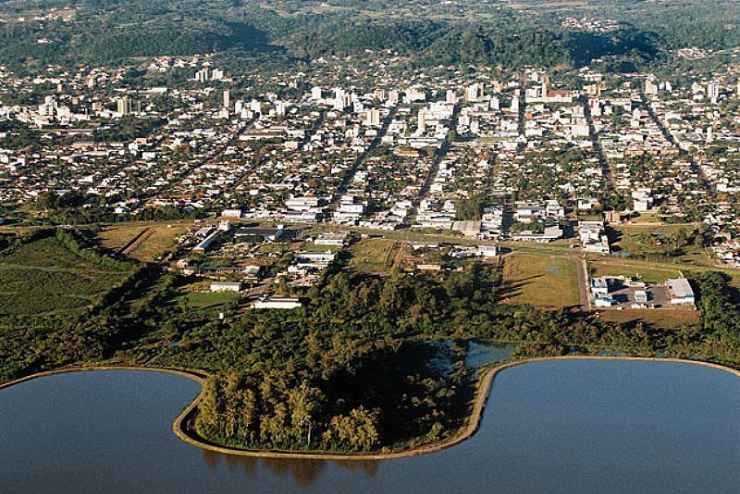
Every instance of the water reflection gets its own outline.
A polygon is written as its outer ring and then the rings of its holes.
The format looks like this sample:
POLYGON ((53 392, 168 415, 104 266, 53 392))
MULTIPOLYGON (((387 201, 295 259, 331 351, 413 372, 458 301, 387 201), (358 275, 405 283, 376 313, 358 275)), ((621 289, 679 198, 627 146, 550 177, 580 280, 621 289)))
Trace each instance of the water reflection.
POLYGON ((338 467, 349 472, 355 476, 360 475, 366 479, 372 479, 379 472, 380 461, 368 460, 327 460, 305 459, 260 458, 234 455, 226 455, 206 450, 201 450, 203 460, 211 473, 216 474, 223 463, 230 472, 241 471, 246 478, 257 479, 262 471, 269 471, 270 474, 283 479, 290 479, 298 486, 304 488, 311 487, 331 465, 338 467))

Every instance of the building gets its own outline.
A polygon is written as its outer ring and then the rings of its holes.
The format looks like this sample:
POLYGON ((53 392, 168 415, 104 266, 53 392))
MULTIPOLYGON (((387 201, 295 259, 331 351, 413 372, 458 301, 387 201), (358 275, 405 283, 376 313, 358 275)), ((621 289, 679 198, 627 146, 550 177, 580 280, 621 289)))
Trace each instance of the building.
POLYGON ((494 257, 498 254, 498 250, 496 245, 480 245, 478 248, 478 255, 482 257, 494 257))
POLYGON ((131 111, 131 105, 128 96, 124 96, 117 99, 117 113, 123 116, 128 115, 131 111))
POLYGON ((367 126, 379 127, 381 124, 381 119, 380 110, 374 108, 365 112, 365 117, 364 124, 367 126))
POLYGON ((670 279, 666 280, 665 285, 668 290, 670 297, 671 305, 694 305, 695 301, 695 296, 692 288, 689 282, 686 278, 679 278, 675 279, 670 279))
POLYGON ((224 231, 219 229, 214 231, 193 248, 193 252, 198 253, 202 253, 206 252, 211 245, 224 231))
POLYGON ((221 217, 225 219, 239 219, 242 217, 243 211, 240 209, 226 209, 221 212, 221 217))
POLYGON ((210 292, 226 292, 228 291, 233 292, 240 292, 242 288, 242 284, 239 282, 218 281, 210 283, 210 292))
POLYGON ((454 221, 452 228, 453 230, 461 232, 465 237, 477 238, 481 232, 481 226, 482 222, 477 220, 467 220, 465 221, 454 221))
POLYGON ((594 299, 608 297, 610 289, 610 285, 608 277, 596 277, 591 279, 591 293, 594 299))
POLYGON ((318 236, 314 242, 316 245, 335 246, 340 247, 344 246, 346 241, 348 237, 348 232, 341 232, 339 233, 323 233, 318 236))
POLYGON ((643 289, 639 289, 634 291, 634 299, 636 303, 641 304, 647 304, 649 300, 649 292, 643 289))
POLYGON ((252 303, 251 307, 255 309, 266 309, 289 310, 296 309, 302 307, 302 303, 298 298, 276 297, 263 297, 252 303))

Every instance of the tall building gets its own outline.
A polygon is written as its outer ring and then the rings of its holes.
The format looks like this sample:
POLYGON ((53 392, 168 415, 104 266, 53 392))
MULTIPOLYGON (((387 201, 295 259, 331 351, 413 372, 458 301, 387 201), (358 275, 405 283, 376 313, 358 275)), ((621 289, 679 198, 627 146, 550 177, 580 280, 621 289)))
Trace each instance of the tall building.
POLYGON ((364 122, 366 126, 370 126, 379 127, 381 122, 380 121, 380 111, 374 108, 370 108, 365 114, 365 122, 364 122))
POLYGON ((417 132, 420 134, 424 133, 426 129, 426 112, 423 108, 418 112, 417 121, 417 132))
POLYGON ((204 68, 196 72, 195 76, 195 80, 199 82, 205 82, 209 80, 209 71, 208 67, 204 67, 204 68))
POLYGON ((334 109, 338 111, 344 111, 346 107, 346 93, 343 89, 339 88, 335 88, 335 96, 333 104, 334 109))
POLYGON ((549 76, 545 73, 542 78, 541 89, 541 96, 542 98, 546 98, 548 97, 549 87, 549 76))
POLYGON ((274 103, 275 114, 281 117, 285 115, 286 111, 286 106, 284 102, 277 99, 274 103))
POLYGON ((317 86, 316 86, 312 88, 311 93, 311 99, 316 100, 321 100, 322 98, 322 88, 317 86))
POLYGON ((117 99, 117 112, 121 115, 128 115, 131 111, 131 107, 130 102, 128 96, 124 96, 117 99))
POLYGON ((651 77, 645 80, 644 89, 644 91, 645 95, 650 96, 654 96, 658 94, 658 86, 651 77))
POLYGON ((718 102, 720 90, 719 81, 712 81, 708 84, 707 91, 707 95, 712 103, 715 104, 718 102))
POLYGON ((476 101, 480 98, 482 91, 479 83, 475 83, 466 87, 465 90, 464 97, 465 101, 472 102, 476 101))
POLYGON ((223 108, 225 109, 229 109, 230 107, 230 92, 227 88, 223 93, 223 108))

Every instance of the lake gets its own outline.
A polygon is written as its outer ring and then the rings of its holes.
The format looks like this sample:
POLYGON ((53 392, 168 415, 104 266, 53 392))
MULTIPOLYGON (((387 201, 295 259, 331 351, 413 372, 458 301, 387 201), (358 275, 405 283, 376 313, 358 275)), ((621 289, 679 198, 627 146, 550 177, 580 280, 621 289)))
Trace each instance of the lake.
POLYGON ((503 371, 496 377, 479 433, 458 446, 427 456, 379 462, 287 460, 261 460, 208 453, 180 442, 170 429, 173 419, 199 391, 199 385, 179 376, 137 371, 107 371, 64 374, 38 379, 0 391, 0 493, 45 493, 129 493, 422 493, 429 494, 486 493, 737 493, 740 482, 740 379, 726 372, 704 367, 664 362, 575 360, 530 363, 503 371))

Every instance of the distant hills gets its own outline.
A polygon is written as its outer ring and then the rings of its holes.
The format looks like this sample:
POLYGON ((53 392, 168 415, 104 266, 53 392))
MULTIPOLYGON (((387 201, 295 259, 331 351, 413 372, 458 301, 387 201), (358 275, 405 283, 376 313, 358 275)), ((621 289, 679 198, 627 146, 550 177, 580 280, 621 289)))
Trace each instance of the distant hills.
POLYGON ((420 63, 487 63, 515 68, 525 64, 582 66, 599 57, 623 58, 637 64, 654 60, 667 50, 688 46, 727 48, 740 45, 737 5, 729 0, 668 2, 585 0, 579 4, 526 0, 513 4, 484 0, 460 0, 443 4, 426 0, 331 0, 327 1, 169 0, 133 0, 122 2, 111 0, 8 0, 0 3, 0 63, 27 68, 53 63, 69 65, 78 63, 119 64, 136 57, 206 53, 234 53, 240 57, 279 52, 287 61, 386 49, 413 56, 420 63), (614 21, 615 28, 605 33, 564 27, 565 16, 597 16, 614 21))

